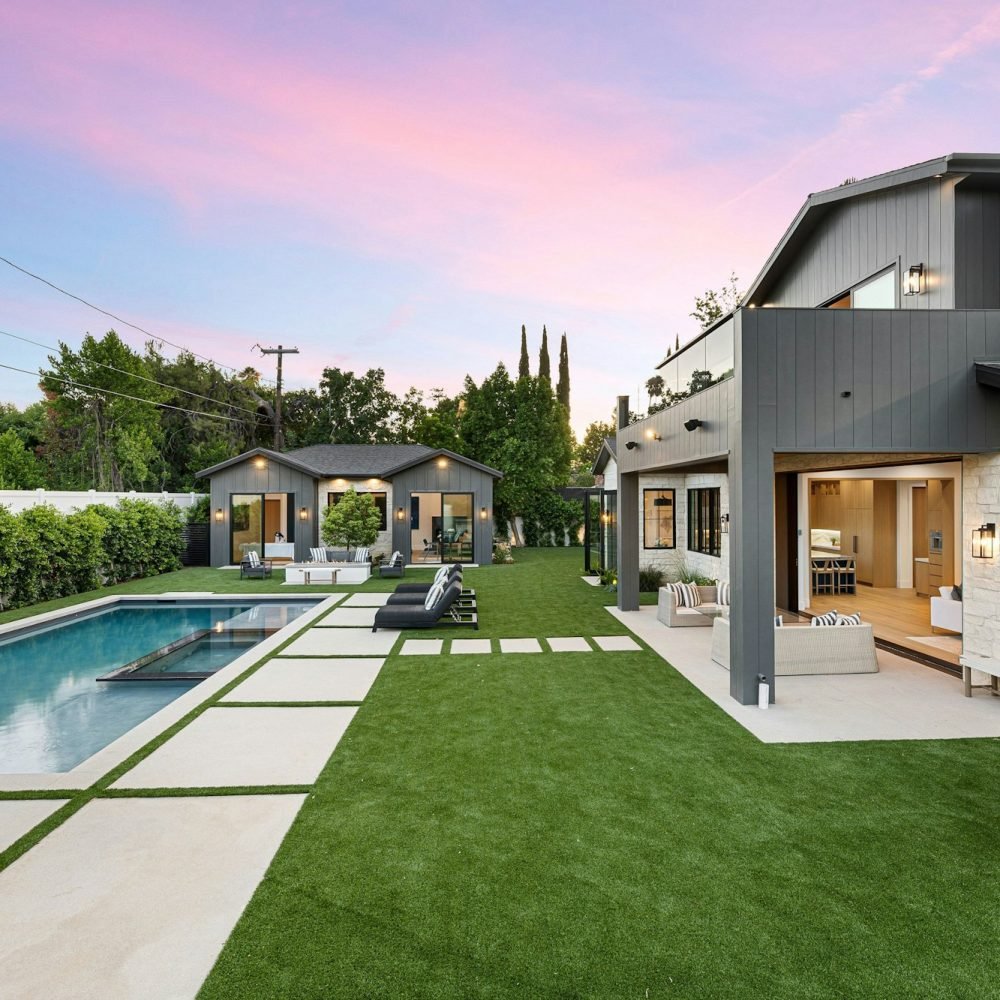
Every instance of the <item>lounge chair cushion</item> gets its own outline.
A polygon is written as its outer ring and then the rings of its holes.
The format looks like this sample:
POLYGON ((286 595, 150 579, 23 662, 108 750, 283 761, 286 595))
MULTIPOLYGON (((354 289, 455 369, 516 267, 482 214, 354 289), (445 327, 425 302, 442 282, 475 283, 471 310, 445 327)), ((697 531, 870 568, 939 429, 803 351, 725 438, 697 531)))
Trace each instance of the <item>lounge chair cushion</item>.
POLYGON ((424 607, 429 610, 438 602, 444 593, 445 588, 443 583, 439 582, 433 585, 426 595, 424 602, 424 607))

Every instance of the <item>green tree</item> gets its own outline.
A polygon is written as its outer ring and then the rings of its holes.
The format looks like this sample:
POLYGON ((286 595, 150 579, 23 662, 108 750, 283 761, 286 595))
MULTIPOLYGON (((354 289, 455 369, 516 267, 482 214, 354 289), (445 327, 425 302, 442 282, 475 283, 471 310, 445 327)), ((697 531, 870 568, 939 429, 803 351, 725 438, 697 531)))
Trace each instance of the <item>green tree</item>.
POLYGON ((347 444, 373 444, 394 443, 398 440, 400 401, 385 385, 385 371, 381 368, 369 370, 362 375, 336 368, 325 368, 317 390, 307 390, 287 393, 283 399, 284 421, 288 446, 293 447, 322 443, 347 444))
POLYGON ((556 391, 557 399, 566 408, 567 418, 570 414, 570 380, 567 338, 564 331, 561 339, 557 387, 556 391))
POLYGON ((381 515, 371 495, 367 493, 358 493, 352 488, 342 494, 336 503, 327 507, 322 516, 321 536, 328 545, 345 545, 349 549, 371 546, 377 539, 381 522, 381 515))
POLYGON ((461 453, 463 446, 460 431, 460 411, 464 409, 466 404, 465 399, 461 397, 449 398, 442 389, 436 388, 431 391, 431 399, 433 406, 425 411, 424 415, 414 429, 413 440, 417 443, 433 448, 442 448, 461 453))
POLYGON ((574 460, 573 485, 591 485, 593 481, 591 471, 594 463, 606 438, 615 439, 616 435, 616 427, 612 421, 593 421, 586 429, 582 440, 574 450, 574 460))
POLYGON ((526 327, 522 323, 521 334, 521 343, 518 373, 518 379, 524 379, 530 377, 530 368, 526 334, 526 327))
MULTIPOLYGON (((733 272, 724 286, 717 290, 709 289, 701 296, 696 296, 694 311, 690 314, 699 324, 700 328, 704 330, 736 308, 742 298, 743 294, 739 289, 737 275, 733 272)), ((677 345, 679 348, 679 336, 677 345)))
POLYGON ((146 380, 151 376, 144 360, 127 346, 112 329, 100 341, 87 334, 76 353, 61 342, 59 356, 50 356, 51 372, 42 372, 41 385, 49 400, 50 417, 44 450, 53 470, 54 485, 64 488, 94 488, 98 490, 117 490, 161 488, 164 468, 160 455, 162 436, 158 404, 165 401, 170 392, 146 380))
POLYGON ((34 454, 28 449, 15 429, 9 428, 0 435, 0 490, 17 490, 34 489, 44 485, 43 471, 34 454))
POLYGON ((551 382, 551 370, 547 339, 547 330, 544 324, 539 356, 538 377, 551 382))

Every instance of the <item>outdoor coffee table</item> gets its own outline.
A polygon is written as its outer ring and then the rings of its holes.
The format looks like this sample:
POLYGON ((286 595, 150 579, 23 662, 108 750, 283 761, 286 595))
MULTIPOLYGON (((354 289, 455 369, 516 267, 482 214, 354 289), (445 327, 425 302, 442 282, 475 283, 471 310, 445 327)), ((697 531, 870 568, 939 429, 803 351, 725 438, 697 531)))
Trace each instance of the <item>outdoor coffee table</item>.
POLYGON ((318 582, 326 582, 330 585, 336 584, 337 580, 338 569, 330 567, 316 566, 305 565, 293 567, 301 572, 304 585, 311 585, 311 578, 313 574, 328 574, 329 578, 328 581, 324 581, 318 580, 318 582))
POLYGON ((724 610, 720 608, 716 608, 697 606, 693 609, 707 618, 714 619, 723 616, 724 610))

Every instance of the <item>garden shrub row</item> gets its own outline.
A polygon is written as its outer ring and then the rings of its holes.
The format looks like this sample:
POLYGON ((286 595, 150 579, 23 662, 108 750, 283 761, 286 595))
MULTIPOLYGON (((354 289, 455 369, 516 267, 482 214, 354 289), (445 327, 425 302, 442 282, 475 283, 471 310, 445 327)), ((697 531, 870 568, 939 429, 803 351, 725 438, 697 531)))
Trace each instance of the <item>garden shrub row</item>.
POLYGON ((94 504, 65 515, 49 505, 34 506, 15 515, 0 505, 0 609, 21 607, 110 585, 181 568, 180 556, 184 546, 182 535, 184 519, 178 507, 125 498, 116 506, 94 504))

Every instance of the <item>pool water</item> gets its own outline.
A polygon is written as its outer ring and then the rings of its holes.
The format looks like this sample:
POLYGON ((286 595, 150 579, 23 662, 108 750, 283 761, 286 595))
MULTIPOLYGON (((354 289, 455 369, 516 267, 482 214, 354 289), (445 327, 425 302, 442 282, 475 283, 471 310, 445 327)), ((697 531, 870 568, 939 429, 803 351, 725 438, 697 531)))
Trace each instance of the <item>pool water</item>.
POLYGON ((172 674, 194 672, 207 675, 227 665, 269 634, 315 606, 315 602, 212 602, 203 600, 183 603, 136 602, 110 606, 60 624, 44 626, 0 642, 0 773, 68 771, 192 688, 198 680, 177 680, 172 674), (182 638, 207 629, 217 641, 193 643, 188 656, 165 657, 159 679, 140 682, 100 682, 96 679, 182 638))

